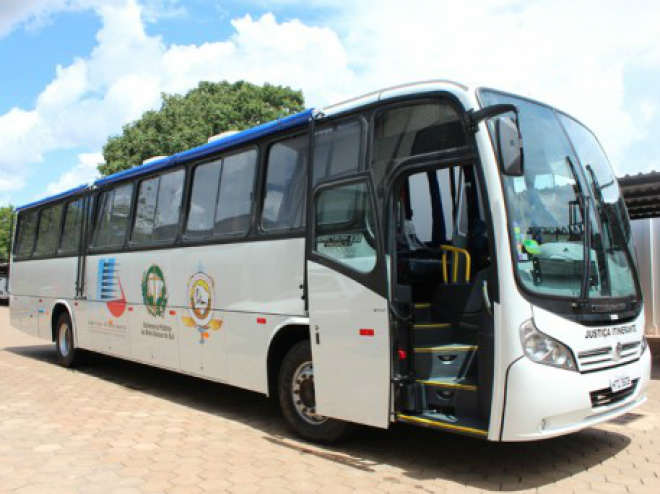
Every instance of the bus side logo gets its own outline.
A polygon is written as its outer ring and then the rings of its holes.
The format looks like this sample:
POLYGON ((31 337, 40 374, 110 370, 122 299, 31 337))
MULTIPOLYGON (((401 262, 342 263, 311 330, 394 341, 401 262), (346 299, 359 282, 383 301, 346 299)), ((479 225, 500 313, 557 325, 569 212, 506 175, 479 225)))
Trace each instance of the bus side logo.
POLYGON ((103 258, 98 261, 97 299, 105 302, 110 313, 115 317, 121 317, 126 309, 126 302, 117 267, 116 259, 112 258, 103 258))
POLYGON ((208 330, 219 330, 223 323, 222 319, 213 319, 214 311, 213 306, 215 299, 215 286, 213 278, 200 270, 200 271, 191 276, 188 283, 188 309, 189 317, 184 316, 182 319, 185 325, 189 327, 195 327, 200 334, 200 343, 203 344, 210 334, 208 330))
POLYGON ((164 317, 166 307, 168 300, 168 294, 163 273, 160 267, 154 264, 144 273, 141 285, 143 300, 148 313, 155 317, 164 317))

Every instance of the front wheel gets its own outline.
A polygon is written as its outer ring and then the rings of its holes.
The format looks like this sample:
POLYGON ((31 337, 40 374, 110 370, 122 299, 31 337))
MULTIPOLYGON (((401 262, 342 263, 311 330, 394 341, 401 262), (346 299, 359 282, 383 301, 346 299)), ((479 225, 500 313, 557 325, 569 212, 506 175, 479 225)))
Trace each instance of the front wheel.
POLYGON ((78 352, 74 345, 72 326, 69 314, 65 312, 58 318, 55 335, 55 340, 57 359, 58 363, 65 367, 73 367, 76 365, 78 358, 78 352))
POLYGON ((294 345, 285 356, 279 374, 279 401, 282 412, 290 428, 298 435, 304 439, 317 442, 328 443, 335 442, 348 436, 354 429, 354 425, 338 420, 329 418, 316 413, 316 406, 314 384, 314 374, 310 343, 308 339, 294 345))

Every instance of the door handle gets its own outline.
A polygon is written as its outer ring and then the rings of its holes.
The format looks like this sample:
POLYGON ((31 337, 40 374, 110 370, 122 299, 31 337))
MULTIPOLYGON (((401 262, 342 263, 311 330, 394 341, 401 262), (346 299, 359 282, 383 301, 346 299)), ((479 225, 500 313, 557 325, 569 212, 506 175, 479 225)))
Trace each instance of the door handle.
POLYGON ((482 292, 484 303, 486 307, 487 311, 491 317, 493 316, 492 307, 492 306, 488 292, 488 285, 486 280, 484 280, 482 286, 482 292))

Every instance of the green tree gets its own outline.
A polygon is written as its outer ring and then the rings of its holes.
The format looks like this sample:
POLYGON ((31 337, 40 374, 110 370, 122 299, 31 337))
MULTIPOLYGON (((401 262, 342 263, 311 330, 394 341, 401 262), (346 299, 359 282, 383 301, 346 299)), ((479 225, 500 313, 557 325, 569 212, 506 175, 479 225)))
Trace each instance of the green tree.
POLYGON ((8 251, 11 240, 12 218, 15 209, 11 205, 6 207, 0 207, 0 262, 8 262, 8 251))
POLYGON ((301 111, 304 107, 304 99, 301 91, 296 91, 286 87, 270 85, 259 86, 240 81, 235 83, 221 82, 201 82, 198 87, 183 95, 162 95, 163 103, 160 110, 147 112, 138 120, 125 126, 121 135, 110 138, 103 148, 105 163, 99 166, 99 171, 105 176, 141 164, 144 160, 157 155, 170 155, 206 143, 210 136, 230 130, 242 130, 301 111))

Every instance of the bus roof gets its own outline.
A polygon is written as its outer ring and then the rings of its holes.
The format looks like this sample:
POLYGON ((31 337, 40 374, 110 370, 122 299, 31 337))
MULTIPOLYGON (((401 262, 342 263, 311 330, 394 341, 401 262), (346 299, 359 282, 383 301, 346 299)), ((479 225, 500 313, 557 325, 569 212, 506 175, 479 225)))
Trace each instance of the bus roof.
POLYGON ((16 208, 19 211, 40 206, 69 196, 73 196, 93 186, 101 186, 136 177, 208 156, 231 147, 252 142, 260 138, 285 130, 304 125, 312 118, 314 110, 309 109, 300 113, 263 124, 182 152, 121 171, 109 176, 100 178, 92 183, 79 186, 75 188, 16 208))
MULTIPOLYGON (((88 188, 95 186, 101 186, 136 177, 208 156, 228 148, 242 144, 246 144, 266 136, 285 130, 304 125, 315 115, 315 109, 308 109, 303 112, 260 125, 176 154, 151 161, 97 180, 91 183, 15 208, 19 211, 40 206, 81 192, 88 188)), ((448 80, 431 80, 404 84, 382 89, 323 108, 319 113, 324 117, 340 114, 369 104, 394 98, 404 95, 444 90, 451 87, 465 91, 468 87, 456 82, 448 80)))

